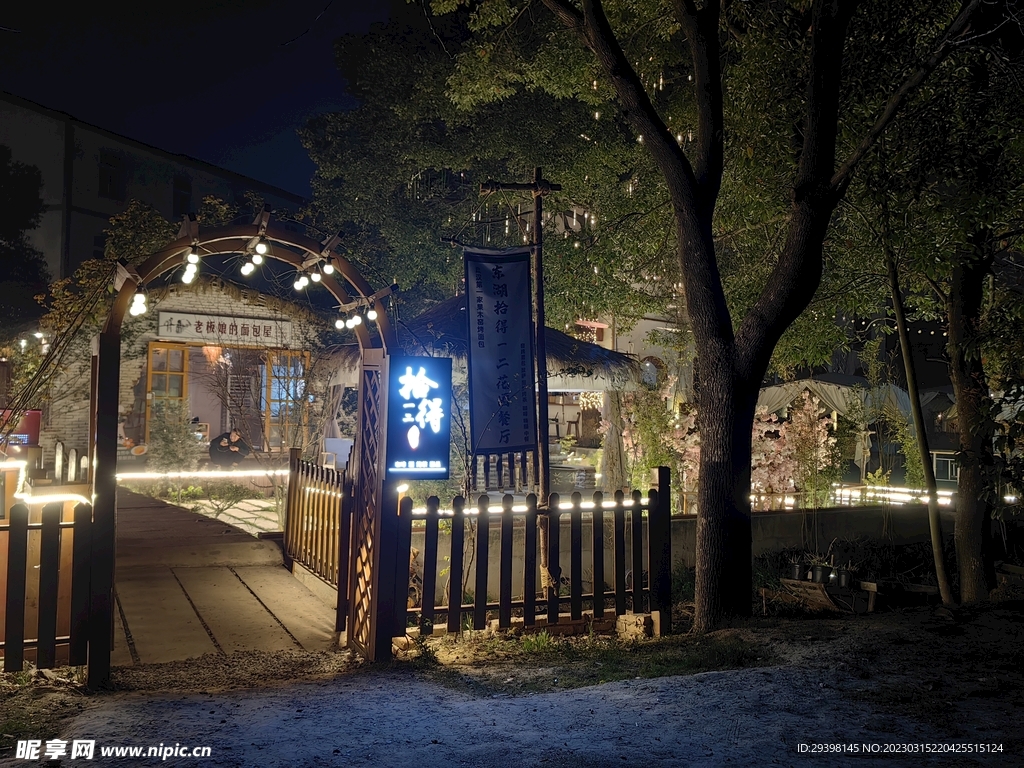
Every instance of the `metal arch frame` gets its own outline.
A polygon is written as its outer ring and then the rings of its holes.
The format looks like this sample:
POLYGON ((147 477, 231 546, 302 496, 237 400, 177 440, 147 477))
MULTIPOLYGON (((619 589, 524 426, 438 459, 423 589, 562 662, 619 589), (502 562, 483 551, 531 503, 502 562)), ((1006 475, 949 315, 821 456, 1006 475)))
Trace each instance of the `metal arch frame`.
MULTIPOLYGON (((185 234, 148 258, 135 268, 121 264, 115 286, 118 293, 103 330, 119 330, 130 304, 131 298, 137 288, 182 265, 185 254, 195 245, 204 257, 248 252, 262 236, 271 242, 271 247, 265 257, 288 264, 299 270, 315 265, 322 259, 331 256, 337 269, 361 299, 368 300, 375 296, 374 290, 349 261, 331 249, 333 238, 321 243, 272 224, 257 223, 219 227, 197 237, 185 234), (275 250, 273 243, 286 247, 275 250)), ((386 312, 380 312, 376 322, 379 333, 379 344, 364 325, 355 326, 355 330, 361 349, 383 348, 386 352, 397 345, 394 329, 386 312)), ((351 304, 352 296, 335 276, 323 275, 321 283, 341 305, 351 304)))
MULTIPOLYGON (((264 210, 252 224, 217 227, 201 234, 194 222, 186 221, 177 239, 135 267, 119 262, 114 282, 116 297, 94 345, 92 383, 94 413, 92 436, 93 518, 91 552, 91 580, 89 617, 88 686, 94 689, 106 686, 110 678, 113 631, 113 596, 116 532, 116 490, 117 422, 120 376, 121 328, 133 297, 138 288, 182 265, 189 250, 195 245, 208 256, 248 252, 262 236, 272 245, 264 257, 292 265, 298 270, 310 267, 331 256, 340 274, 364 301, 374 297, 374 291, 349 261, 332 250, 339 238, 333 237, 321 243, 270 223, 270 211, 264 210)), ((374 359, 386 361, 389 349, 397 348, 396 334, 385 310, 377 317, 378 336, 371 335, 364 323, 354 329, 364 358, 371 349, 374 359)), ((353 299, 340 280, 324 274, 321 283, 343 306, 353 299)), ((379 527, 380 512, 369 510, 376 518, 379 527)), ((361 425, 359 441, 365 440, 361 425)))

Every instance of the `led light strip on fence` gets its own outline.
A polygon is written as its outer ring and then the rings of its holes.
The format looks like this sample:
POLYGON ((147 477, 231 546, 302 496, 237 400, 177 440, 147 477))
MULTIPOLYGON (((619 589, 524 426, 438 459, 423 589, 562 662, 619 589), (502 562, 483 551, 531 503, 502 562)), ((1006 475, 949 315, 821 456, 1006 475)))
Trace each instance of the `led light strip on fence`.
POLYGON ((138 472, 118 473, 116 477, 118 481, 124 481, 172 478, 178 479, 185 478, 222 478, 245 477, 276 476, 286 476, 290 473, 288 469, 269 469, 267 470, 206 470, 187 472, 138 472))

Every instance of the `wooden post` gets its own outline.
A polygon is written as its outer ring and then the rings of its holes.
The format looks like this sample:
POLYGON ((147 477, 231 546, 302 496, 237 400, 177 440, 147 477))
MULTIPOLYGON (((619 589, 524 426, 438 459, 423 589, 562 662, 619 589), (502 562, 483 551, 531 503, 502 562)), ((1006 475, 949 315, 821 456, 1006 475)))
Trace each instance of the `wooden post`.
POLYGON ((537 358, 537 373, 536 400, 538 445, 535 469, 539 487, 539 501, 542 506, 547 505, 550 492, 550 475, 548 437, 548 401, 543 273, 543 234, 542 229, 543 197, 553 191, 561 191, 561 185, 551 183, 543 179, 541 168, 536 166, 533 183, 506 183, 489 180, 482 185, 481 192, 514 191, 527 191, 532 194, 534 202, 533 218, 534 236, 532 247, 533 254, 535 351, 537 358))
POLYGON ((99 334, 96 366, 97 376, 93 488, 94 500, 91 539, 91 562, 90 631, 88 661, 88 688, 93 689, 103 687, 109 681, 113 633, 113 593, 115 558, 117 416, 118 408, 120 361, 120 334, 118 330, 105 330, 99 334))
POLYGON ((648 521, 648 556, 649 564, 650 608, 651 612, 658 611, 660 615, 659 632, 663 635, 671 634, 671 610, 672 606, 671 583, 671 520, 670 471, 668 467, 661 466, 657 468, 658 478, 658 491, 651 491, 648 521))

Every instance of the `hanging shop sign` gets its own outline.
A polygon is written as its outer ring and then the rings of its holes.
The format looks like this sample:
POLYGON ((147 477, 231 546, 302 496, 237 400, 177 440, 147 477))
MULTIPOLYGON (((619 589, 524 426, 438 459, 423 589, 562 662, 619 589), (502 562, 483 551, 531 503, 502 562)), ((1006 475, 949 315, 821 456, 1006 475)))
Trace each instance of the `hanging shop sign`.
POLYGON ((536 412, 534 378, 533 324, 531 318, 530 249, 491 251, 480 249, 465 249, 468 332, 468 357, 472 447, 474 454, 490 454, 536 449, 536 412))
POLYGON ((158 311, 158 334, 161 339, 200 342, 222 346, 253 346, 286 347, 291 345, 293 337, 291 320, 247 318, 166 311, 158 311))
POLYGON ((389 369, 387 443, 387 475, 389 480, 408 479, 447 479, 449 475, 452 362, 450 358, 404 357, 390 357, 389 369))

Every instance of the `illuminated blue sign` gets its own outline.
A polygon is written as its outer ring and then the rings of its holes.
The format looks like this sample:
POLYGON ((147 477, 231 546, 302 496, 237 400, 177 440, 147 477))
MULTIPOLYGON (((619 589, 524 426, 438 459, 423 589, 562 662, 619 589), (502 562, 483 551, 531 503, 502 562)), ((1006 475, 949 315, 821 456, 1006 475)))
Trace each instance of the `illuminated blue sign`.
POLYGON ((390 363, 388 412, 387 475, 389 479, 447 479, 449 475, 449 460, 452 364, 450 358, 392 357, 390 363))

